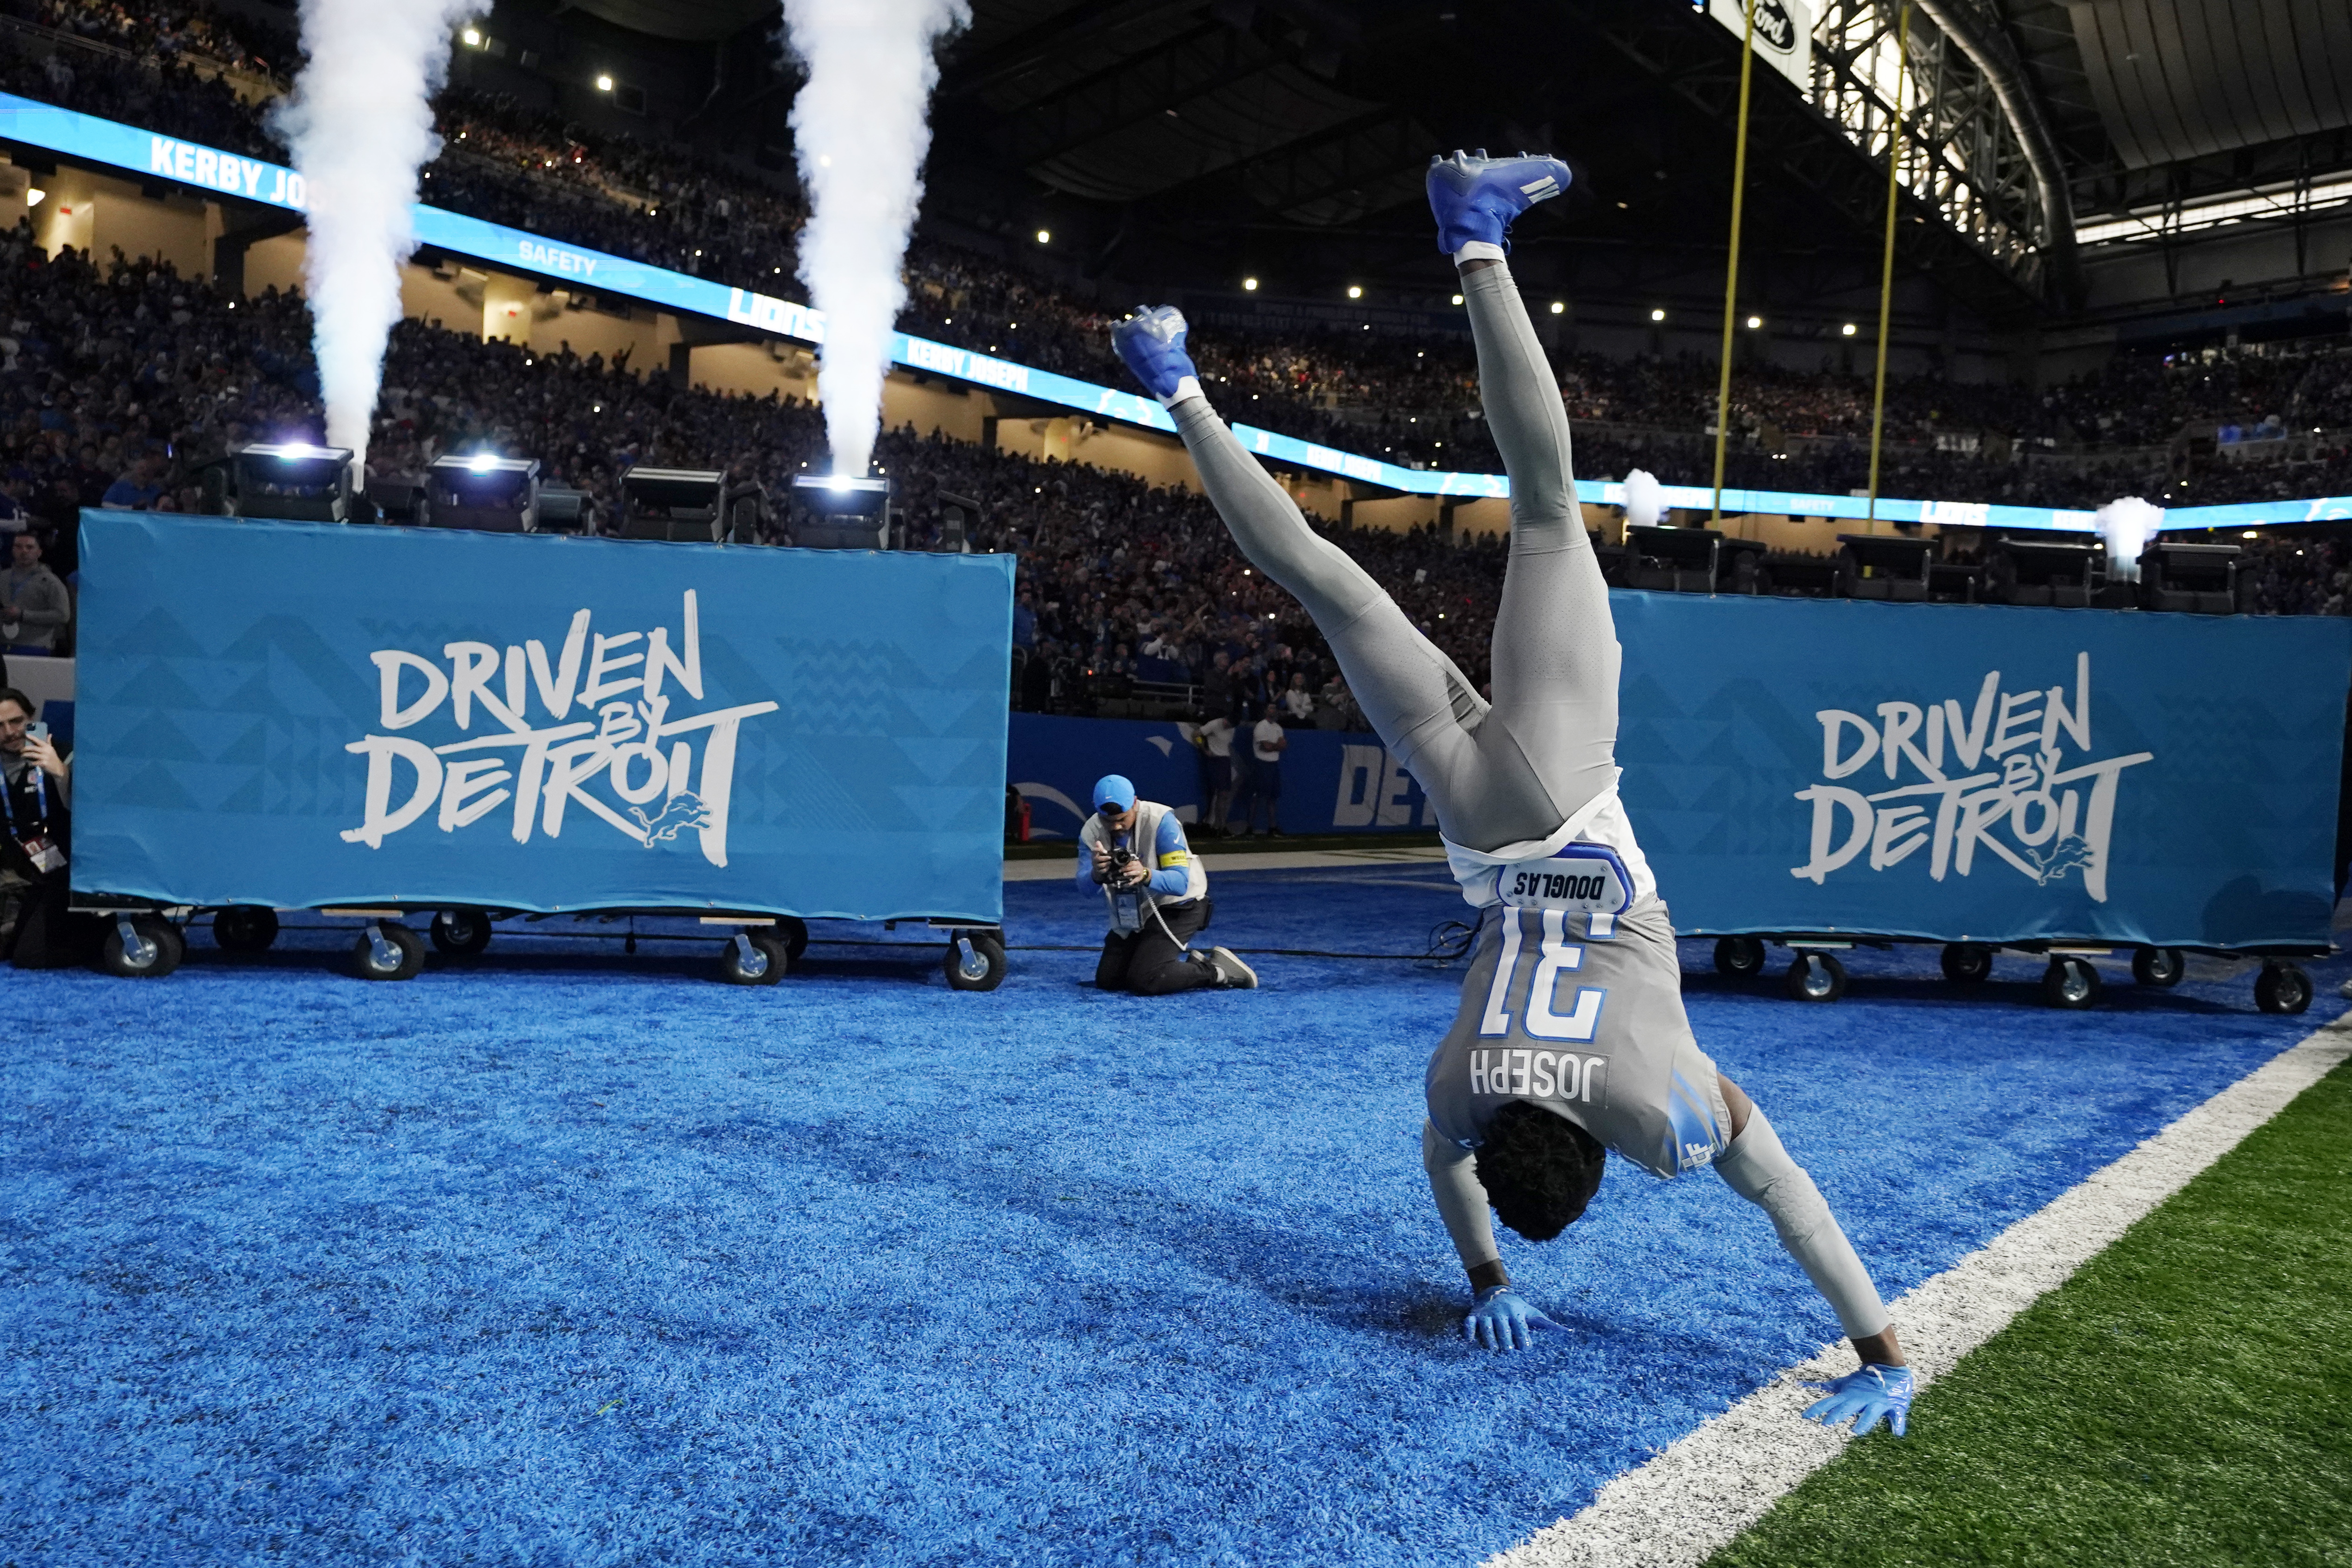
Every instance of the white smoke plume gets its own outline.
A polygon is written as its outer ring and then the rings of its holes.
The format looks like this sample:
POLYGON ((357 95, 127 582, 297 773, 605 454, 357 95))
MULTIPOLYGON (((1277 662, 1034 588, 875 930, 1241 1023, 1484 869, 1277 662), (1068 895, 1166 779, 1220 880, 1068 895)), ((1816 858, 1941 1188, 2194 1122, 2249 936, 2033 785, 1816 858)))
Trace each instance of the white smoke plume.
POLYGON ((1655 526, 1665 510, 1662 486, 1654 475, 1645 470, 1636 468, 1629 471, 1625 478, 1625 521, 1629 526, 1655 526))
POLYGON ((2164 514, 2163 510, 2137 497, 2120 498, 2097 510, 2095 515, 2095 527, 2106 542, 2109 580, 2137 582, 2140 554, 2156 537, 2164 514))
POLYGON ((920 171, 930 141, 926 110, 940 72, 932 51, 940 37, 970 22, 968 0, 783 0, 787 43, 808 71, 791 114, 799 169, 812 211, 799 238, 798 270, 826 321, 818 382, 835 474, 865 477, 878 428, 882 384, 888 366, 889 334, 906 298, 902 262, 921 194, 920 171))
POLYGON ((419 170, 439 149, 428 100, 446 79, 452 28, 487 5, 488 0, 300 0, 300 35, 308 60, 273 120, 308 187, 305 280, 330 444, 352 449, 356 480, 363 465, 389 331, 402 315, 400 269, 416 245, 410 209, 416 198, 419 170))

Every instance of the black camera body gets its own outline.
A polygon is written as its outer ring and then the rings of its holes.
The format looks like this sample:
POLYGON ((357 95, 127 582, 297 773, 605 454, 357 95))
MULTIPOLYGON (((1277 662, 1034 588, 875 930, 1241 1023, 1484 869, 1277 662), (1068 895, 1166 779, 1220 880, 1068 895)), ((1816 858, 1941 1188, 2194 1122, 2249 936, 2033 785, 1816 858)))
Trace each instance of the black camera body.
POLYGON ((1125 847, 1114 847, 1106 851, 1112 868, 1108 876, 1098 876, 1096 879, 1099 885, 1111 886, 1124 882, 1128 868, 1137 863, 1138 858, 1131 849, 1125 847))

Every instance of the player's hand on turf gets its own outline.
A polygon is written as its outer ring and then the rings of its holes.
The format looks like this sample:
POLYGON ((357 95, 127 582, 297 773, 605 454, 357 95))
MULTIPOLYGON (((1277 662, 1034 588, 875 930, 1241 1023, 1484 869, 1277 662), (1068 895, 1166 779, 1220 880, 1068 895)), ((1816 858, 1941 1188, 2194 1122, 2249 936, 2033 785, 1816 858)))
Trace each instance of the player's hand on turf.
POLYGON ((1883 1419, 1893 1435, 1899 1437, 1906 1433, 1907 1415, 1914 1394, 1914 1379, 1908 1368, 1873 1363, 1828 1384, 1811 1385, 1828 1389, 1830 1396, 1813 1404, 1803 1412, 1805 1417, 1832 1427, 1842 1425, 1851 1416, 1854 1437, 1871 1433, 1883 1419))
POLYGON ((1465 1321, 1465 1337, 1486 1348, 1504 1351, 1532 1348, 1536 1328, 1559 1329, 1562 1327, 1506 1286, 1490 1286, 1479 1290, 1474 1309, 1465 1321))

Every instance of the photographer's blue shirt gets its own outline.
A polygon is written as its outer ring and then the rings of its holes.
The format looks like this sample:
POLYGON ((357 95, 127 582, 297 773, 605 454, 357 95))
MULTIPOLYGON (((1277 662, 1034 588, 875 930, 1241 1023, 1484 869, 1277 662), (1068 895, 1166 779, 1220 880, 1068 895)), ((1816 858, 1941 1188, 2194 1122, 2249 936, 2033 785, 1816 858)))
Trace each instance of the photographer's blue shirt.
MULTIPOLYGON (((1160 812, 1149 862, 1154 870, 1143 889, 1160 900, 1182 900, 1192 889, 1193 858, 1181 824, 1172 811, 1160 812)), ((1082 831, 1075 884, 1082 892, 1095 888, 1090 846, 1082 831)), ((1129 847, 1127 835, 1103 831, 1097 835, 1108 847, 1129 847)))

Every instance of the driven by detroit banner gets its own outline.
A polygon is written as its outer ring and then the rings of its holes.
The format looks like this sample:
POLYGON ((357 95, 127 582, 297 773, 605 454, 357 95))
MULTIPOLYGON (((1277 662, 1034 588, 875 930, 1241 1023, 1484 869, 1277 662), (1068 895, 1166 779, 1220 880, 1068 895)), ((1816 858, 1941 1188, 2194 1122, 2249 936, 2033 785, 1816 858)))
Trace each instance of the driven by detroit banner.
POLYGON ((84 512, 72 883, 77 889, 189 903, 312 906, 398 900, 519 909, 700 908, 855 918, 999 919, 1013 558, 782 550, 84 512))
POLYGON ((1617 593, 1611 596, 1624 655, 1619 754, 1629 816, 1680 931, 1880 934, 1994 941, 2074 937, 2168 945, 2326 944, 2334 900, 2332 869, 2352 626, 2334 618, 2223 616, 1617 593))

